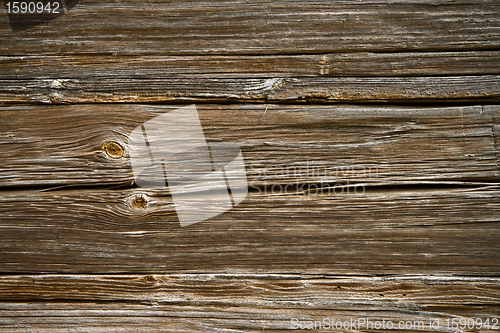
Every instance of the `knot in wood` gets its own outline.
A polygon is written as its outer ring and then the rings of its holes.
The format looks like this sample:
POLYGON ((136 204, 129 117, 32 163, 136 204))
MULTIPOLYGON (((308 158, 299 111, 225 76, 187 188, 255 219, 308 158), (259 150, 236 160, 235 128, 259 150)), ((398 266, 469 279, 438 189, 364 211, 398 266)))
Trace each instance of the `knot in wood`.
POLYGON ((156 281, 156 279, 154 275, 148 275, 144 277, 145 282, 150 283, 152 283, 156 281))
POLYGON ((142 195, 136 195, 131 201, 130 205, 134 208, 138 209, 142 209, 146 208, 147 204, 147 202, 146 198, 142 195))
POLYGON ((112 141, 105 144, 104 148, 106 152, 107 155, 112 158, 121 158, 123 155, 123 149, 121 145, 115 142, 112 141))

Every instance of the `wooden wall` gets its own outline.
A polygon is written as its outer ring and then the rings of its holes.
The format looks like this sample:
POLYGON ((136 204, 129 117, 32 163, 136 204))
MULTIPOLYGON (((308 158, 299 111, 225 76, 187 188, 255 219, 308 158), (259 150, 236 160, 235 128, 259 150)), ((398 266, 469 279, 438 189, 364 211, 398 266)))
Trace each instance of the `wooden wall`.
POLYGON ((0 332, 282 332, 296 329, 294 321, 333 319, 344 322, 361 318, 374 321, 425 322, 424 328, 373 329, 362 327, 332 331, 450 332, 447 321, 475 318, 476 324, 461 331, 497 332, 500 326, 478 327, 479 320, 493 324, 500 314, 500 4, 497 0, 263 1, 181 1, 81 0, 71 11, 47 23, 13 33, 5 11, 0 17, 0 332), (235 142, 241 147, 250 187, 247 198, 235 208, 209 220, 181 228, 169 190, 140 188, 135 184, 130 162, 130 131, 151 118, 187 104, 196 104, 207 140, 235 142), (440 327, 428 326, 439 319, 440 327))

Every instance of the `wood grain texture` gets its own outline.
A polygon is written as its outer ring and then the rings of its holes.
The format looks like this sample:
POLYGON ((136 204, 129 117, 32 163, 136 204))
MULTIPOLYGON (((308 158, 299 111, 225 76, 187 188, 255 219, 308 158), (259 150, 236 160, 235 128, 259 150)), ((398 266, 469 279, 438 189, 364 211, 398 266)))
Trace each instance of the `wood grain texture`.
MULTIPOLYGON (((236 332, 276 331, 283 332, 292 330, 291 318, 303 320, 321 320, 325 318, 344 321, 352 319, 365 318, 373 321, 385 319, 393 321, 397 326, 400 321, 424 321, 425 329, 417 331, 450 332, 445 328, 446 320, 475 317, 483 319, 499 317, 499 279, 493 278, 404 276, 406 277, 356 277, 303 274, 171 274, 170 275, 29 275, 0 277, 0 316, 2 323, 0 331, 25 330, 41 330, 49 332, 64 332, 72 329, 77 331, 83 329, 99 332, 144 332, 148 331, 171 332, 187 331, 236 332), (440 329, 429 330, 430 321, 439 320, 441 325, 440 329), (23 302, 28 296, 32 302, 23 302)), ((350 332, 363 332, 367 331, 358 327, 350 332)), ((497 332, 484 328, 480 332, 497 332)), ((411 331, 395 329, 389 331, 400 332, 411 331)))
MULTIPOLYGON (((234 104, 230 105, 197 105, 207 141, 235 142, 240 145, 246 164, 248 181, 254 186, 271 186, 275 184, 350 183, 402 184, 499 181, 497 133, 493 127, 498 125, 500 110, 499 106, 476 106, 439 108, 397 107, 369 107, 316 105, 312 106, 234 104)), ((0 187, 21 186, 51 186, 130 185, 134 181, 128 154, 129 133, 144 122, 180 106, 110 105, 65 106, 15 106, 2 108, 0 112, 0 170, 2 174, 0 187), (118 157, 110 155, 106 148, 109 142, 119 144, 124 153, 118 157)))
MULTIPOLYGON (((390 308, 373 312, 347 309, 347 311, 322 309, 318 310, 299 310, 249 309, 238 307, 218 309, 217 305, 208 307, 190 307, 172 308, 167 306, 131 305, 126 304, 64 303, 54 303, 36 305, 28 303, 6 303, 1 306, 6 310, 1 312, 6 314, 4 318, 4 332, 20 331, 63 332, 82 332, 88 330, 95 332, 232 332, 260 332, 264 331, 283 332, 298 332, 291 326, 291 319, 310 320, 316 319, 321 320, 326 317, 335 320, 349 320, 355 316, 382 322, 382 318, 387 318, 397 325, 399 321, 423 322, 428 327, 430 321, 440 319, 441 325, 451 319, 471 318, 466 314, 485 320, 494 317, 497 313, 498 307, 483 307, 465 306, 458 311, 453 308, 437 309, 440 314, 427 310, 420 312, 412 309, 399 311, 390 308)), ((449 328, 440 328, 432 332, 450 332, 449 328)), ((408 332, 408 329, 393 329, 389 332, 408 332)), ((481 329, 481 332, 497 332, 497 329, 481 329)), ((354 329, 349 332, 366 332, 366 329, 354 329)), ((424 332, 429 331, 424 328, 410 332, 424 332)))
POLYGON ((385 103, 496 103, 500 102, 500 75, 483 75, 477 76, 407 77, 348 77, 260 78, 229 78, 177 77, 118 78, 56 79, 32 79, 0 80, 0 103, 4 105, 9 104, 54 104, 105 103, 179 103, 194 102, 207 103, 211 102, 222 103, 235 102, 280 103, 338 103, 342 102, 385 103))
MULTIPOLYGON (((491 0, 250 1, 80 1, 71 11, 44 25, 13 33, 5 15, 0 15, 0 296, 0 332, 287 332, 294 328, 290 319, 309 320, 381 320, 423 322, 425 328, 389 330, 393 332, 450 332, 445 320, 471 318, 499 318, 500 304, 500 2, 491 0), (129 154, 131 131, 147 120, 188 103, 196 103, 207 140, 235 142, 242 148, 250 188, 247 198, 231 210, 205 221, 181 228, 169 189, 142 189, 134 183, 129 154), (430 321, 440 320, 440 328, 429 328, 430 321)), ((348 332, 370 332, 383 330, 356 327, 348 332)), ((484 328, 467 331, 498 332, 484 328)))
POLYGON ((382 1, 304 1, 300 0, 273 2, 256 0, 243 2, 230 0, 213 2, 201 1, 166 2, 125 0, 114 2, 100 1, 82 1, 68 13, 47 24, 13 34, 7 20, 7 15, 2 15, 0 35, 2 42, 0 53, 4 55, 29 55, 34 53, 48 55, 106 53, 155 55, 246 54, 282 54, 376 51, 399 51, 408 50, 431 51, 485 50, 499 49, 500 41, 500 28, 499 3, 494 0, 472 1, 468 0, 438 1, 418 0, 382 1))
POLYGON ((453 52, 416 52, 372 53, 366 52, 292 55, 231 55, 177 56, 126 56, 119 54, 45 56, 33 55, 0 57, 1 80, 24 79, 99 79, 122 78, 127 79, 188 77, 237 78, 270 78, 322 76, 342 77, 387 76, 395 77, 404 76, 431 76, 496 75, 500 74, 500 51, 479 51, 453 52))
POLYGON ((480 188, 372 189, 339 192, 277 193, 251 191, 245 200, 233 209, 210 220, 185 227, 180 226, 168 191, 139 189, 117 190, 15 191, 0 193, 1 252, 0 272, 134 273, 218 272, 243 274, 248 271, 264 273, 297 273, 346 275, 417 274, 498 276, 500 264, 499 222, 500 192, 497 185, 480 188))

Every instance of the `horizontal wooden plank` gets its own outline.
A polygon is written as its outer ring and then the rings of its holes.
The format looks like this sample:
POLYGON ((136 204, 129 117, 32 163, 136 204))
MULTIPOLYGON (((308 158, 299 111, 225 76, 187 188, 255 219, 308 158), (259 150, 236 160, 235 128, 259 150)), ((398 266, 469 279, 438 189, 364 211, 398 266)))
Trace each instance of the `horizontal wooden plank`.
MULTIPOLYGON (((247 169, 247 177, 251 185, 260 186, 279 184, 301 184, 325 182, 344 184, 361 183, 393 184, 499 181, 497 132, 493 133, 493 126, 499 123, 500 106, 488 106, 487 111, 481 106, 472 106, 441 108, 395 107, 369 107, 316 105, 304 106, 257 104, 207 105, 198 105, 198 110, 207 140, 233 142, 240 145, 247 169)), ((129 136, 132 130, 144 122, 180 106, 117 105, 15 106, 0 108, 0 170, 2 174, 0 187, 25 186, 79 186, 120 184, 128 186, 134 181, 129 158, 129 136), (116 157, 109 144, 121 146, 122 151, 116 157)))
MULTIPOLYGON (((448 319, 450 326, 453 319, 466 321, 472 318, 491 322, 492 318, 498 318, 498 307, 492 306, 481 309, 470 306, 465 308, 470 314, 454 315, 454 309, 443 309, 443 313, 436 314, 425 311, 421 313, 412 309, 399 312, 388 310, 370 313, 363 311, 304 310, 300 311, 289 311, 266 309, 253 313, 246 309, 224 309, 222 315, 219 309, 210 308, 211 311, 203 311, 198 307, 187 307, 172 310, 164 306, 133 305, 127 306, 112 304, 91 304, 84 303, 72 304, 62 303, 52 304, 10 303, 2 307, 6 310, 0 313, 9 315, 2 318, 4 329, 0 328, 2 332, 22 331, 65 332, 71 331, 80 332, 88 331, 97 332, 137 332, 144 333, 153 331, 164 332, 259 332, 272 330, 274 332, 297 332, 297 323, 292 326, 292 319, 304 321, 304 327, 310 320, 327 318, 335 323, 361 317, 372 322, 368 329, 374 328, 374 321, 378 321, 381 326, 384 318, 388 318, 385 322, 391 321, 394 327, 398 327, 401 320, 403 329, 391 329, 390 332, 400 333, 410 331, 404 325, 424 325, 424 329, 416 329, 409 332, 428 332, 430 323, 440 319, 440 329, 432 329, 432 332, 449 332, 450 328, 445 327, 448 319)), ((490 325, 490 329, 483 328, 479 332, 498 332, 497 328, 490 325)), ((362 329, 353 329, 348 332, 367 332, 365 324, 362 329)), ((299 332, 312 331, 308 329, 299 332)))
POLYGON ((287 300, 296 300, 298 303, 288 303, 289 307, 302 308, 302 302, 310 302, 325 306, 354 306, 362 300, 367 301, 363 305, 379 308, 383 302, 393 308, 409 306, 392 303, 403 299, 417 307, 450 305, 459 308, 471 304, 479 306, 498 305, 500 298, 500 279, 491 277, 423 276, 344 276, 309 274, 254 274, 250 272, 246 274, 207 273, 187 274, 159 274, 69 275, 65 274, 9 275, 0 276, 0 302, 29 300, 34 302, 47 300, 68 301, 119 301, 132 303, 147 302, 162 304, 166 303, 183 305, 187 303, 208 305, 216 298, 221 302, 226 301, 241 305, 245 304, 264 305, 270 308, 281 308, 287 300))
POLYGON ((190 272, 218 272, 243 274, 249 270, 264 273, 355 274, 445 274, 498 276, 500 265, 499 219, 500 192, 497 185, 483 188, 408 189, 360 188, 355 192, 276 193, 251 191, 245 200, 230 211, 209 220, 182 228, 179 223, 168 191, 138 189, 118 190, 14 191, 0 193, 0 271, 4 273, 21 272, 113 273, 134 272, 167 273, 190 272))
POLYGON ((131 78, 115 77, 75 79, 42 79, 0 80, 0 103, 5 104, 23 103, 48 104, 109 103, 122 102, 145 103, 229 102, 298 103, 338 103, 342 102, 385 103, 496 103, 500 102, 500 75, 483 75, 477 76, 407 77, 346 77, 260 78, 215 78, 193 77, 155 77, 131 78))
POLYGON ((467 52, 416 52, 370 53, 365 52, 291 55, 270 55, 246 56, 242 55, 224 56, 211 55, 199 56, 124 56, 117 54, 50 56, 6 56, 0 57, 1 78, 10 80, 19 79, 85 79, 92 78, 96 80, 115 78, 125 79, 190 77, 237 78, 274 78, 314 76, 333 76, 337 77, 358 76, 433 76, 496 75, 500 74, 500 51, 469 51, 467 52))
MULTIPOLYGON (((0 309, 1 331, 42 329, 49 332, 61 332, 68 329, 110 332, 118 325, 120 331, 140 332, 154 330, 174 332, 183 331, 241 332, 271 330, 279 332, 292 330, 298 324, 292 324, 292 318, 303 321, 328 319, 343 322, 352 320, 357 323, 360 318, 373 321, 392 321, 396 327, 395 332, 408 332, 410 329, 397 329, 399 321, 424 322, 424 328, 410 331, 450 332, 445 324, 453 319, 478 318, 484 321, 488 318, 498 318, 500 281, 496 278, 447 277, 440 276, 432 277, 409 276, 401 277, 354 277, 299 274, 295 275, 285 274, 174 274, 166 275, 48 275, 0 276, 0 309), (430 322, 438 319, 441 327, 430 329, 430 322)), ((363 324, 354 328, 349 332, 366 332, 363 324)), ((482 327, 480 332, 497 332, 494 328, 486 329, 482 327)))
POLYGON ((284 54, 371 51, 392 51, 411 50, 430 51, 499 49, 500 44, 500 4, 494 0, 472 1, 468 0, 438 1, 418 0, 382 1, 306 1, 302 0, 274 2, 256 0, 244 2, 230 0, 213 2, 199 1, 168 2, 123 0, 119 2, 98 1, 81 1, 70 11, 47 24, 13 33, 9 25, 7 15, 2 15, 0 35, 2 42, 0 49, 2 55, 109 53, 128 54, 198 55, 203 54, 284 54))

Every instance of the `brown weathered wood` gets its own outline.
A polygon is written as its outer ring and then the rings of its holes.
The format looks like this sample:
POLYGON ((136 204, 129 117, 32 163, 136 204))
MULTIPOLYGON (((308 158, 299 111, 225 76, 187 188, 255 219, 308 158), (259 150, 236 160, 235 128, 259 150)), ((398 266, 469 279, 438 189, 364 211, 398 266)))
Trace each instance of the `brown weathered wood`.
POLYGON ((152 76, 141 78, 114 78, 58 79, 42 79, 0 80, 0 103, 4 104, 21 103, 42 104, 115 103, 129 102, 138 103, 149 103, 224 102, 272 102, 303 103, 310 102, 319 103, 359 102, 386 103, 447 103, 456 102, 480 103, 485 102, 497 104, 500 100, 500 75, 484 75, 478 76, 408 77, 344 77, 262 78, 241 78, 161 77, 152 76))
MULTIPOLYGON (((197 105, 207 140, 235 142, 240 145, 246 162, 248 181, 257 186, 290 183, 362 183, 395 184, 499 181, 498 156, 498 132, 493 133, 493 126, 498 124, 500 110, 499 106, 488 106, 486 111, 480 106, 438 108, 326 106, 316 105, 312 106, 262 105, 245 104, 241 105, 197 105)), ((129 186, 134 181, 128 154, 128 134, 143 122, 180 106, 117 105, 53 106, 14 106, 0 109, 0 128, 3 134, 0 138, 0 187, 19 186, 103 185, 118 184, 129 186), (112 156, 105 150, 110 141, 118 144, 125 150, 121 156, 112 156)))
POLYGON ((500 152, 498 148, 500 148, 500 118, 498 113, 495 112, 496 108, 495 106, 491 106, 487 105, 489 106, 484 106, 483 111, 484 113, 493 115, 492 116, 493 122, 494 123, 493 128, 493 134, 495 138, 495 146, 497 149, 497 157, 497 161, 499 161, 497 164, 499 169, 500 169, 500 160, 498 160, 499 157, 500 159, 500 152))
POLYGON ((323 1, 319 2, 303 1, 270 2, 266 1, 185 1, 181 2, 131 1, 110 2, 100 1, 82 1, 68 13, 46 24, 13 34, 7 20, 7 15, 2 15, 0 38, 2 42, 0 49, 1 55, 29 55, 34 53, 47 55, 104 53, 111 54, 189 55, 212 54, 284 54, 373 51, 397 51, 410 50, 431 51, 490 50, 500 47, 500 8, 497 0, 471 1, 467 0, 439 1, 420 0, 382 1, 323 1))
POLYGON ((371 53, 366 52, 292 55, 233 55, 219 56, 215 55, 193 56, 126 56, 110 54, 88 55, 42 56, 35 55, 23 56, 8 56, 0 57, 1 79, 87 79, 92 78, 96 80, 121 77, 125 79, 136 78, 176 78, 189 76, 193 77, 234 78, 329 76, 425 76, 496 75, 500 74, 500 51, 469 51, 467 52, 417 52, 371 53))
MULTIPOLYGON (((117 325, 121 331, 139 332, 155 330, 172 332, 183 331, 240 332, 269 331, 284 332, 292 329, 292 319, 348 321, 364 318, 374 321, 383 319, 393 321, 396 326, 400 321, 423 322, 425 326, 420 330, 395 329, 389 331, 400 332, 417 331, 448 332, 446 320, 465 318, 498 318, 499 309, 499 280, 495 278, 409 276, 405 277, 354 277, 299 274, 173 274, 169 275, 43 275, 5 276, 0 278, 0 316, 2 324, 0 331, 27 329, 42 329, 49 332, 60 332, 68 329, 100 331, 114 331, 113 326, 117 325), (429 329, 430 321, 439 320, 441 325, 440 329, 429 329), (23 302, 28 296, 32 302, 23 302)), ((497 332, 497 330, 481 328, 480 332, 497 332)), ((357 327, 349 332, 367 332, 357 327)))
MULTIPOLYGON (((396 332, 451 332, 443 325, 448 318, 498 318, 500 307, 500 180, 500 2, 493 0, 274 1, 94 1, 82 1, 66 14, 45 24, 13 34, 4 15, 0 15, 0 254, 0 332, 234 332, 291 331, 291 318, 307 320, 366 318, 371 320, 420 321, 441 320, 441 328, 390 330, 396 332), (128 135, 136 126, 179 105, 133 105, 124 103, 197 103, 207 139, 239 143, 245 159, 250 190, 246 199, 230 211, 209 220, 181 228, 168 190, 134 188, 128 153, 128 135), (333 103, 389 104, 381 107, 338 105, 333 103)), ((357 328, 348 332, 385 331, 357 328)), ((498 332, 485 328, 466 331, 498 332)))
POLYGON ((468 304, 491 306, 499 301, 499 278, 476 277, 430 276, 382 276, 378 277, 362 276, 345 276, 306 274, 249 274, 204 273, 196 274, 103 275, 84 274, 80 275, 51 274, 29 275, 4 275, 0 277, 0 300, 5 301, 24 300, 29 295, 33 301, 51 300, 106 301, 150 302, 159 304, 187 302, 197 304, 213 302, 218 295, 230 302, 279 307, 278 302, 295 299, 297 303, 288 306, 298 308, 307 301, 332 307, 337 304, 353 305, 363 297, 367 305, 383 302, 395 309, 406 307, 411 303, 416 307, 423 308, 430 305, 439 306, 449 305, 459 308, 468 304), (403 299, 406 304, 397 304, 391 303, 403 299), (254 292, 258 288, 263 293, 257 296, 254 292))
POLYGON ((357 192, 331 192, 285 193, 251 191, 245 200, 233 209, 210 220, 184 227, 179 224, 170 195, 167 191, 138 189, 116 190, 16 191, 2 192, 0 198, 1 249, 0 270, 5 273, 18 272, 116 273, 125 272, 173 273, 180 272, 230 272, 243 274, 248 271, 265 273, 352 274, 444 274, 496 276, 500 273, 499 238, 500 191, 496 185, 482 188, 414 188, 366 188, 364 195, 360 187, 357 192))

